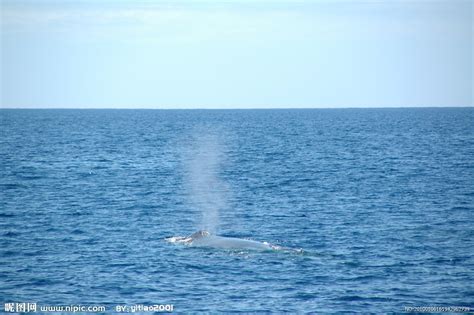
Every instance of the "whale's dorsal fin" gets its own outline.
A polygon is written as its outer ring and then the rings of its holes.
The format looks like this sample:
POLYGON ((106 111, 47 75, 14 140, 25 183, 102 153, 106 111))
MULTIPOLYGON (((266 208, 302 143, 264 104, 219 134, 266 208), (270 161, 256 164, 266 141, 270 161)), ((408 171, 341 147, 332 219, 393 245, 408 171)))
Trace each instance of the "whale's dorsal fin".
POLYGON ((210 235, 210 233, 209 232, 204 230, 200 230, 200 231, 194 233, 187 237, 190 238, 193 240, 202 238, 210 235))

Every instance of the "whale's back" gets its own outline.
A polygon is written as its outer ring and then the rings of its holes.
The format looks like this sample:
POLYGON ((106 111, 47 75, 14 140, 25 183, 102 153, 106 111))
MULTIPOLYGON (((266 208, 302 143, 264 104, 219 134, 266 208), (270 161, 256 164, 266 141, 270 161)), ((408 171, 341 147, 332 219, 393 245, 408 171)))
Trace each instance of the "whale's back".
POLYGON ((218 248, 229 249, 244 250, 248 249, 253 250, 271 250, 272 248, 269 244, 250 240, 229 237, 225 237, 213 235, 207 235, 206 237, 202 237, 192 241, 192 245, 195 246, 209 247, 218 248))
POLYGON ((193 240, 201 239, 201 238, 210 236, 210 234, 209 232, 204 230, 200 230, 200 231, 194 233, 187 237, 193 240))

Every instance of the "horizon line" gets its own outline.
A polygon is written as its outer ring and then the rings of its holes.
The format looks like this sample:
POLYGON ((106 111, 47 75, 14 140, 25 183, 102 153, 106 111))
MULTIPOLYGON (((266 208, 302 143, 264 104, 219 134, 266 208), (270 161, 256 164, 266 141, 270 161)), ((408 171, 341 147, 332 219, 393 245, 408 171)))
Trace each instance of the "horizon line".
POLYGON ((193 108, 189 107, 179 107, 175 108, 169 107, 0 107, 0 110, 10 110, 14 109, 19 110, 308 110, 315 109, 313 110, 324 109, 429 109, 438 108, 442 109, 451 108, 474 108, 474 105, 466 105, 464 106, 383 106, 373 107, 365 106, 329 107, 232 107, 228 108, 220 107, 197 107, 193 108))

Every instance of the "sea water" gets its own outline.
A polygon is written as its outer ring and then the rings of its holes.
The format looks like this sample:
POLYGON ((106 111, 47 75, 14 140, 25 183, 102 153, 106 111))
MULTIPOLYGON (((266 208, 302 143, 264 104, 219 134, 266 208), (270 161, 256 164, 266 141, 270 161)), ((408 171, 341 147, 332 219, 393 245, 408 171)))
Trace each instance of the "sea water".
POLYGON ((172 304, 177 313, 248 311, 329 312, 350 311, 373 312, 403 312, 406 306, 474 306, 474 108, 434 109, 241 110, 1 110, 0 167, 0 302, 31 302, 50 305, 93 304, 106 306, 109 312, 117 305, 172 304), (165 237, 190 234, 204 227, 212 229, 220 235, 250 239, 303 250, 301 254, 222 250, 181 246, 164 241, 165 237))

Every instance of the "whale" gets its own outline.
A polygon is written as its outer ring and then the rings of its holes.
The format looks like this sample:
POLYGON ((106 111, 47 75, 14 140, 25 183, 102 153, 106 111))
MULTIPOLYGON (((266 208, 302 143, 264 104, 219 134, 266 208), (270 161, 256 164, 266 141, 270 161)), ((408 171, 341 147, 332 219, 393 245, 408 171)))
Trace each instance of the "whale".
POLYGON ((209 232, 204 230, 201 230, 185 237, 174 237, 166 238, 167 241, 173 243, 178 243, 195 247, 204 247, 231 250, 244 250, 265 251, 280 250, 284 248, 282 247, 265 242, 261 242, 247 239, 214 235, 209 232))

